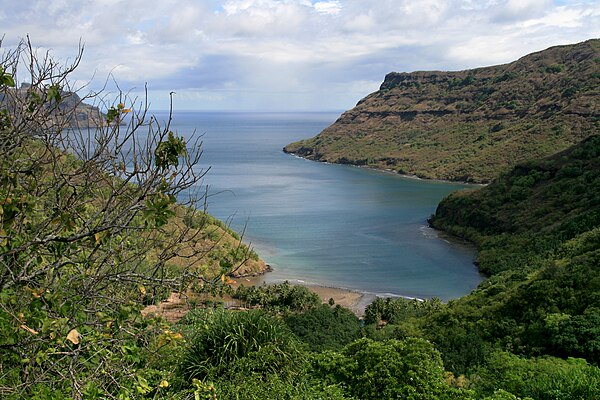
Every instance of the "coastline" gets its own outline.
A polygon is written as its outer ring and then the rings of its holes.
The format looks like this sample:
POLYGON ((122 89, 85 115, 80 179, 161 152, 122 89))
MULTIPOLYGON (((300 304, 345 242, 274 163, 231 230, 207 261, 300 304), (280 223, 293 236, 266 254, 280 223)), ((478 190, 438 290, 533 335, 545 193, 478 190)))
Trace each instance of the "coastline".
MULTIPOLYGON (((289 284, 303 286, 319 296, 323 303, 327 303, 331 298, 337 304, 352 311, 356 315, 360 318, 364 316, 365 308, 378 297, 376 294, 364 293, 343 288, 326 286, 317 284, 313 285, 303 284, 292 282, 289 284)), ((265 274, 262 275, 238 278, 237 277, 231 285, 234 289, 241 285, 248 286, 256 286, 274 284, 265 282, 265 274)))
POLYGON ((421 177, 417 175, 402 174, 392 169, 382 168, 378 168, 373 166, 361 165, 349 163, 338 163, 327 161, 322 161, 302 156, 297 153, 286 151, 284 147, 283 152, 285 153, 301 159, 325 164, 338 165, 342 165, 365 169, 374 171, 387 173, 404 178, 425 181, 454 184, 461 184, 476 187, 484 187, 489 185, 489 183, 483 183, 454 180, 421 177))
MULTIPOLYGON (((363 292, 341 287, 330 286, 330 284, 308 283, 301 281, 287 281, 293 285, 303 286, 319 296, 323 303, 327 303, 332 298, 336 304, 349 309, 360 318, 364 316, 365 308, 375 300, 380 297, 400 297, 422 301, 422 299, 394 294, 387 294, 379 295, 375 293, 363 292)), ((435 182, 451 184, 459 184, 475 188, 480 187, 485 187, 489 183, 477 183, 464 181, 426 178, 415 175, 402 174, 390 169, 347 163, 334 163, 326 161, 322 161, 302 156, 296 153, 285 151, 284 147, 283 152, 292 156, 308 161, 315 161, 323 164, 342 165, 375 171, 413 180, 435 182)), ((231 276, 230 286, 234 289, 243 284, 245 286, 252 286, 269 285, 279 283, 274 281, 269 281, 266 274, 273 271, 272 267, 267 262, 264 270, 248 274, 238 275, 231 276)), ((475 244, 465 239, 435 228, 427 220, 427 226, 437 232, 442 240, 456 242, 461 245, 477 248, 475 244)), ((485 278, 488 276, 481 275, 485 278)))

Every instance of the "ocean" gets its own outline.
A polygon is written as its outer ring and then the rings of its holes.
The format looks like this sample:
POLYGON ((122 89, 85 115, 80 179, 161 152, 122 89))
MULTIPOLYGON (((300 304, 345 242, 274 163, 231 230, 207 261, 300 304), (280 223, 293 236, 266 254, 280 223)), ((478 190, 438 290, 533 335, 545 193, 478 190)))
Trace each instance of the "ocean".
MULTIPOLYGON (((452 191, 468 189, 466 185, 410 179, 390 173, 349 166, 314 162, 283 153, 282 148, 288 143, 313 136, 335 121, 339 114, 333 112, 277 113, 199 112, 177 111, 170 129, 182 136, 201 135, 203 153, 199 168, 208 169, 199 189, 208 188, 208 212, 228 223, 239 232, 244 231, 244 238, 274 270, 263 277, 266 282, 292 282, 344 288, 369 294, 423 298, 437 297, 445 301, 467 294, 481 282, 482 278, 474 264, 476 253, 473 246, 446 236, 428 227, 426 220, 434 211, 439 201, 452 191)), ((167 118, 165 113, 156 113, 158 120, 167 118)))

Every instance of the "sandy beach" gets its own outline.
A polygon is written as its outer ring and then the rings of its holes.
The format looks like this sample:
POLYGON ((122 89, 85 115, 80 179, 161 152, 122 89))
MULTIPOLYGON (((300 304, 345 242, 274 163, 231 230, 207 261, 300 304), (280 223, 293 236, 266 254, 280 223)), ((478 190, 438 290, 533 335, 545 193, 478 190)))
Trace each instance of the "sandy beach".
MULTIPOLYGON (((328 303, 331 298, 335 303, 350 310, 359 317, 363 317, 366 306, 375 300, 376 296, 372 294, 367 294, 341 288, 330 287, 314 285, 302 285, 319 296, 323 303, 328 303)), ((146 307, 142 310, 142 314, 146 316, 152 314, 161 316, 167 320, 174 323, 180 320, 190 309, 187 295, 182 295, 178 293, 171 293, 168 299, 157 305, 151 305, 146 307)), ((236 278, 229 283, 234 290, 241 285, 248 286, 255 286, 265 284, 264 275, 245 277, 236 278)), ((231 300, 230 296, 226 296, 225 300, 231 300)))
POLYGON ((332 298, 335 302, 335 303, 351 310, 355 314, 360 317, 364 316, 365 307, 373 301, 376 296, 357 292, 345 289, 320 286, 310 286, 304 285, 310 290, 318 295, 324 302, 328 302, 332 298))
MULTIPOLYGON (((336 304, 349 309, 361 318, 364 314, 365 307, 375 299, 375 295, 366 294, 346 289, 314 285, 302 285, 318 295, 324 303, 328 302, 332 298, 336 304)), ((240 285, 249 286, 261 285, 265 283, 264 276, 257 276, 253 277, 248 277, 236 278, 232 286, 234 289, 240 285)), ((297 283, 289 282, 293 284, 297 283)))

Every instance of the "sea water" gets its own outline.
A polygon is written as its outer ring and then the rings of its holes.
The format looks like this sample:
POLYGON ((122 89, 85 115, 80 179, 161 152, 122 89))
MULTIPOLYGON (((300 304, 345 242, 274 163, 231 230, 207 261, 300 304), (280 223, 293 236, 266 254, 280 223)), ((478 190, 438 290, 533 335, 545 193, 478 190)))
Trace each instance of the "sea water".
MULTIPOLYGON (((203 153, 199 168, 209 169, 201 184, 200 192, 208 188, 208 212, 230 224, 233 229, 244 232, 244 238, 274 270, 265 276, 265 282, 288 281, 344 288, 379 295, 450 299, 469 293, 483 279, 473 263, 476 255, 473 246, 454 240, 428 227, 427 220, 441 199, 453 191, 468 189, 466 185, 427 181, 402 177, 396 174, 343 165, 326 164, 307 160, 283 153, 282 148, 288 143, 313 136, 335 121, 340 113, 244 113, 222 112, 176 112, 170 128, 178 134, 189 138, 195 130, 195 136, 201 135, 203 153)), ((166 118, 166 114, 156 113, 159 120, 166 118)))

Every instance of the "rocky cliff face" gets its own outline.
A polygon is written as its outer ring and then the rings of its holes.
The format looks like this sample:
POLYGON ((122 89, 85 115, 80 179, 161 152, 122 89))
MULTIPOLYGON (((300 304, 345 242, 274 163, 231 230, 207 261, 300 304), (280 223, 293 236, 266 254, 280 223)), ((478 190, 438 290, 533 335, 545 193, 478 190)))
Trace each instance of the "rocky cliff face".
POLYGON ((428 71, 388 74, 378 91, 361 100, 356 107, 342 114, 336 122, 314 138, 288 145, 283 150, 316 160, 368 166, 426 178, 476 182, 488 182, 504 170, 523 160, 554 154, 600 131, 600 40, 596 39, 573 45, 555 47, 529 55, 509 64, 456 72, 428 71))
POLYGON ((64 101, 61 105, 62 110, 69 110, 73 109, 76 111, 69 117, 68 122, 71 126, 78 127, 87 127, 100 126, 106 123, 106 115, 100 111, 98 107, 84 103, 83 100, 75 93, 69 92, 64 95, 64 101))

